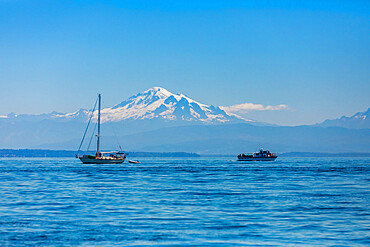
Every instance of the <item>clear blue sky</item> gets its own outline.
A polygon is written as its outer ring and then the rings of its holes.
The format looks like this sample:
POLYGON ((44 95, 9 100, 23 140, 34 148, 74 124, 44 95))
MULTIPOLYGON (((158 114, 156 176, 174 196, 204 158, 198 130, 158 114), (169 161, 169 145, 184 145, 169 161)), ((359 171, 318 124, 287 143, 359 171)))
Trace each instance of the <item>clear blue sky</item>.
POLYGON ((250 116, 258 120, 289 125, 313 123, 366 110, 370 105, 370 79, 369 75, 370 55, 370 1, 349 0, 301 1, 262 1, 179 0, 173 1, 110 1, 0 0, 0 116, 11 112, 39 114, 53 111, 68 112, 91 107, 97 92, 102 92, 106 106, 114 105, 132 95, 154 86, 161 86, 173 92, 181 92, 202 103, 227 106, 247 102, 266 105, 286 104, 294 110, 287 111, 270 111, 252 112, 250 116))

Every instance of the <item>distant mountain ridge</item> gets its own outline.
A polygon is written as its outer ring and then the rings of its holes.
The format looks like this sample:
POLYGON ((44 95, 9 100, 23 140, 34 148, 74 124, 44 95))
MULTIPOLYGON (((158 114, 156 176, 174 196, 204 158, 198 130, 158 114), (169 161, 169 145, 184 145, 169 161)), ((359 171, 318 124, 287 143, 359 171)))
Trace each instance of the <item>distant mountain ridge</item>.
MULTIPOLYGON (((277 126, 257 126, 246 123, 240 123, 236 124, 196 125, 169 127, 122 136, 118 136, 119 141, 125 150, 159 152, 186 152, 202 154, 235 154, 243 152, 250 152, 257 151, 260 147, 276 152, 328 152, 332 153, 345 152, 370 152, 369 139, 370 141, 370 129, 350 129, 335 127, 324 128, 320 127, 304 126, 289 127, 277 126)), ((50 149, 73 149, 79 141, 78 136, 74 140, 70 140, 66 142, 52 143, 33 147, 33 148, 50 149)), ((114 150, 117 146, 117 138, 113 136, 105 136, 103 139, 103 148, 114 150)))
POLYGON ((369 129, 370 127, 370 108, 368 108, 367 111, 363 112, 358 112, 352 116, 350 117, 343 116, 340 118, 335 119, 331 120, 326 120, 321 123, 315 125, 315 126, 324 127, 340 127, 354 129, 369 129))
POLYGON ((6 116, 2 116, 0 119, 12 121, 18 121, 16 122, 22 121, 33 122, 46 120, 61 121, 61 122, 66 121, 74 120, 81 121, 87 121, 90 115, 91 111, 84 109, 80 109, 76 111, 71 113, 61 113, 54 111, 50 113, 45 113, 36 115, 30 114, 18 114, 11 113, 6 116))

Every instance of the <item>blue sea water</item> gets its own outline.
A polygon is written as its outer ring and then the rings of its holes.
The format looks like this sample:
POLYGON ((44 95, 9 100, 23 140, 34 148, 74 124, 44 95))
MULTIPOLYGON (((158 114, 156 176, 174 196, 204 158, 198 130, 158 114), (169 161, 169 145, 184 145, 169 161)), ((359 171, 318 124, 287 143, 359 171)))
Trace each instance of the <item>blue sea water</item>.
POLYGON ((279 158, 274 162, 257 162, 241 163, 229 158, 142 158, 142 164, 102 165, 85 165, 73 158, 1 158, 0 163, 0 246, 148 246, 152 245, 161 246, 370 246, 370 158, 279 158))

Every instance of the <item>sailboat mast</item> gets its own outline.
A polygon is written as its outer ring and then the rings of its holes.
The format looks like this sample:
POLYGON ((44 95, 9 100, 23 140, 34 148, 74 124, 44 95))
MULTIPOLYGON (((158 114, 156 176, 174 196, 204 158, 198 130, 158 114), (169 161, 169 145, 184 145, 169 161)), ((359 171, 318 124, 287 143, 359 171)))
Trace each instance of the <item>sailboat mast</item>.
POLYGON ((98 127, 97 142, 97 154, 101 153, 100 152, 100 122, 101 106, 101 94, 99 94, 98 97, 99 101, 98 110, 98 127))

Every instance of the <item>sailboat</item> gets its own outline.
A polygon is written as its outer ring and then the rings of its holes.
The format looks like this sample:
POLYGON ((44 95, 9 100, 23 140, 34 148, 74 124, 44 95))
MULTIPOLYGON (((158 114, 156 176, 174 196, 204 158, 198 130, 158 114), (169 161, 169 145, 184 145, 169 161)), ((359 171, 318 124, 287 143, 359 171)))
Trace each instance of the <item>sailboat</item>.
MULTIPOLYGON (((91 115, 86 129, 84 134, 78 151, 75 158, 79 158, 84 164, 120 164, 124 162, 126 157, 126 155, 123 151, 101 152, 100 147, 101 147, 100 143, 101 139, 100 130, 100 126, 101 104, 101 94, 98 94, 98 123, 97 121, 98 132, 96 136, 97 138, 97 148, 95 156, 93 155, 80 155, 78 154, 81 148, 83 142, 90 123, 92 118, 93 113, 91 115)), ((93 110, 92 113, 95 111, 96 104, 96 102, 93 110)))

